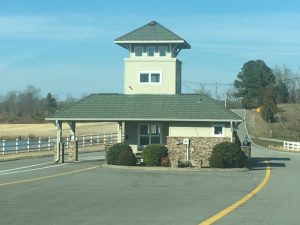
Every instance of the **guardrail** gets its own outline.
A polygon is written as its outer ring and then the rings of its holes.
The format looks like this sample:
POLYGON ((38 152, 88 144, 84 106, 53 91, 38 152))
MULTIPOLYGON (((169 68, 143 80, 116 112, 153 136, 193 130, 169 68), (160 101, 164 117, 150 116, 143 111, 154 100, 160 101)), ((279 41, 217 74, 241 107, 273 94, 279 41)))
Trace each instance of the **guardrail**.
MULTIPOLYGON (((31 138, 24 139, 16 139, 4 140, 0 140, 0 150, 3 154, 14 153, 25 152, 42 151, 51 150, 55 149, 56 145, 56 138, 50 137, 46 138, 30 139, 31 138)), ((118 133, 105 133, 101 134, 93 134, 77 136, 78 146, 83 148, 98 145, 104 145, 117 143, 118 137, 118 133)), ((69 146, 69 138, 67 137, 62 139, 65 144, 65 147, 68 148, 69 146)))
POLYGON ((284 150, 295 151, 300 151, 300 142, 292 142, 284 141, 283 145, 284 149, 284 150))

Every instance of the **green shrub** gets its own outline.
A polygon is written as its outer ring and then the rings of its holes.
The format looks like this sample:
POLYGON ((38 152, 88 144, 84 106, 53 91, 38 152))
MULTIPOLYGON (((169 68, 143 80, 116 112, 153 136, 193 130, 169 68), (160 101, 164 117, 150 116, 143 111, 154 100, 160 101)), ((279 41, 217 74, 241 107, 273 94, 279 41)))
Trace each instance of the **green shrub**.
POLYGON ((129 166, 133 166, 136 165, 136 158, 133 152, 131 151, 127 151, 127 150, 125 151, 121 151, 119 155, 118 164, 119 165, 129 166))
POLYGON ((164 145, 158 144, 151 144, 147 146, 146 147, 142 152, 142 156, 144 163, 148 166, 160 166, 162 158, 167 157, 168 155, 168 150, 164 145))
POLYGON ((211 158, 209 159, 211 168, 212 167, 225 168, 237 168, 244 167, 247 160, 247 157, 241 149, 239 145, 234 143, 228 142, 222 142, 214 146, 211 158))
POLYGON ((117 143, 108 148, 108 150, 106 152, 106 160, 107 164, 118 165, 119 161, 119 156, 121 152, 126 151, 131 151, 132 153, 132 149, 128 144, 122 143, 117 143))
POLYGON ((193 167, 192 163, 187 161, 179 161, 178 164, 179 169, 180 168, 193 167))

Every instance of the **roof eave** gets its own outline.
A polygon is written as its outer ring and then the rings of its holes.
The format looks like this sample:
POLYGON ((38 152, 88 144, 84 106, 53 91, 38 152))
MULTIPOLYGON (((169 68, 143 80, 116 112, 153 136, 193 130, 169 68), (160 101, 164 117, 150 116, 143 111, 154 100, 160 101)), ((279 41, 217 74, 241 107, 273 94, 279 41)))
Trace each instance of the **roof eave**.
POLYGON ((119 45, 125 48, 127 48, 126 46, 129 44, 180 44, 180 46, 184 49, 189 49, 192 47, 184 40, 127 40, 125 41, 115 40, 114 43, 119 45))
POLYGON ((90 122, 101 122, 126 121, 136 121, 138 122, 143 121, 147 121, 166 122, 212 122, 241 122, 244 120, 240 119, 170 119, 150 118, 45 118, 45 120, 50 121, 76 121, 81 122, 79 121, 85 122, 89 121, 90 122))

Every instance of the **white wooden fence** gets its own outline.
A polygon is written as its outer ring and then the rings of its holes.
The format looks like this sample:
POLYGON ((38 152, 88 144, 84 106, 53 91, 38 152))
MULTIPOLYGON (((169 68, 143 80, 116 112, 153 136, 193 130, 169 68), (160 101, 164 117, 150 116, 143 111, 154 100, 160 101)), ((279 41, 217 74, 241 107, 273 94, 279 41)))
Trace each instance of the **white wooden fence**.
MULTIPOLYGON (((48 137, 49 138, 28 139, 30 138, 24 139, 2 140, 0 140, 0 154, 14 153, 25 152, 36 151, 40 151, 51 150, 55 148, 56 144, 56 138, 48 137)), ((79 147, 87 147, 97 145, 104 145, 117 143, 118 133, 105 133, 103 134, 93 134, 78 136, 77 137, 79 147)), ((65 145, 67 149, 69 145, 69 138, 63 138, 65 145)))
POLYGON ((300 151, 300 142, 292 142, 284 141, 284 150, 295 151, 300 151))

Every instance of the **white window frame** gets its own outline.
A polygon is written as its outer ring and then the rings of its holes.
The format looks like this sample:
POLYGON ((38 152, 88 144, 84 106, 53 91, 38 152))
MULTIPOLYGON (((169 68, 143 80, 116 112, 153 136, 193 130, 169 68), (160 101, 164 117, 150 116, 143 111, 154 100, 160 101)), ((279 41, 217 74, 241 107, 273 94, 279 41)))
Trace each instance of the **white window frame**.
POLYGON ((142 57, 143 55, 144 50, 142 46, 135 46, 134 49, 134 56, 137 57, 142 57), (140 56, 136 55, 136 49, 141 49, 142 50, 142 54, 140 56))
POLYGON ((138 71, 137 76, 137 83, 140 85, 161 85, 162 83, 162 72, 160 71, 138 71), (151 82, 151 74, 159 74, 160 76, 160 81, 158 82, 151 82), (148 82, 141 82, 140 79, 140 75, 142 74, 148 74, 148 82))
POLYGON ((225 124, 212 124, 212 136, 215 137, 225 137, 225 124), (222 134, 215 134, 215 128, 217 127, 221 127, 222 129, 222 134))
MULTIPOLYGON (((140 134, 140 130, 141 126, 148 126, 149 129, 149 126, 153 125, 157 125, 159 127, 160 131, 160 143, 158 144, 162 144, 162 124, 160 123, 139 123, 138 126, 138 147, 143 148, 147 145, 141 145, 140 142, 140 137, 142 136, 144 136, 140 134)), ((151 142, 151 132, 149 132, 149 135, 144 135, 145 136, 149 136, 149 144, 153 144, 151 142)), ((154 135, 152 136, 156 136, 158 135, 154 135)))

